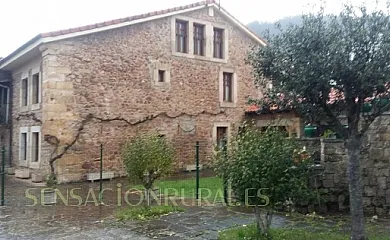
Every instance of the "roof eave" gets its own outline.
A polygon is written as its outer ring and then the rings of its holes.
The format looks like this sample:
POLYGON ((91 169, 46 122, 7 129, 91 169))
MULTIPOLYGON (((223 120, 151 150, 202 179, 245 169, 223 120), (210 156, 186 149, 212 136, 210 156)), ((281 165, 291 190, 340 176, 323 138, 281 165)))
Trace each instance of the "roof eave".
POLYGON ((39 46, 42 42, 43 38, 42 39, 41 34, 39 34, 34 37, 7 56, 6 57, 1 59, 0 62, 0 69, 4 69, 5 68, 10 64, 16 60, 21 57, 26 53, 34 49, 39 46))

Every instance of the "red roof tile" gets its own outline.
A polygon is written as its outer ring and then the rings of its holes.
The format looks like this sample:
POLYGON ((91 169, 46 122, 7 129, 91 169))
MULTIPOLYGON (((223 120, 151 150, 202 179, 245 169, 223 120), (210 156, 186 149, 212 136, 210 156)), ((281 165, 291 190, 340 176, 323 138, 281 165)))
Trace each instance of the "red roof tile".
POLYGON ((249 113, 253 112, 257 112, 259 110, 259 106, 255 105, 251 105, 249 106, 248 106, 245 112, 249 113))
POLYGON ((131 16, 124 18, 116 19, 108 21, 93 24, 64 30, 50 32, 42 33, 39 35, 42 37, 54 37, 63 35, 71 33, 79 32, 107 26, 114 25, 120 23, 136 20, 149 17, 160 15, 177 11, 182 10, 193 8, 198 6, 202 6, 208 4, 216 3, 216 1, 214 0, 205 0, 207 1, 203 1, 183 6, 157 11, 131 16))

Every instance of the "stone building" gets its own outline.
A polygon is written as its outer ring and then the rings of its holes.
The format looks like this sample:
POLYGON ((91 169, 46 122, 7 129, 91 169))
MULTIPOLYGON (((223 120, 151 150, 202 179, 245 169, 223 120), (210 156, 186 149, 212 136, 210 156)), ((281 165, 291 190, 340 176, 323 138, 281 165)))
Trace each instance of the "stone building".
POLYGON ((203 164, 207 165, 207 159, 211 154, 215 143, 225 135, 229 137, 244 116, 247 98, 259 96, 252 79, 251 66, 245 64, 245 58, 252 47, 265 45, 264 41, 254 34, 213 0, 209 0, 189 5, 61 31, 40 34, 0 61, 0 70, 9 74, 7 79, 11 84, 12 114, 10 126, 13 165, 43 174, 49 173, 51 161, 60 181, 80 180, 88 172, 94 171, 90 166, 98 159, 100 143, 104 146, 104 169, 120 174, 123 169, 120 158, 121 145, 140 132, 155 131, 172 140, 177 152, 176 169, 185 169, 193 162, 195 141, 200 141, 203 164))

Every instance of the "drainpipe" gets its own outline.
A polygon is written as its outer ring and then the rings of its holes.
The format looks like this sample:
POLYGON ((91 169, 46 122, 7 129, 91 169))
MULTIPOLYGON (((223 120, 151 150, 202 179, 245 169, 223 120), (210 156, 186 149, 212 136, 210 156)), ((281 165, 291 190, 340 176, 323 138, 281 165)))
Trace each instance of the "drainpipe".
POLYGON ((8 124, 10 131, 9 130, 10 134, 9 151, 9 163, 10 167, 12 167, 13 157, 12 151, 13 149, 13 120, 12 116, 13 102, 13 81, 11 73, 10 75, 10 84, 8 98, 8 105, 9 109, 8 114, 8 124))

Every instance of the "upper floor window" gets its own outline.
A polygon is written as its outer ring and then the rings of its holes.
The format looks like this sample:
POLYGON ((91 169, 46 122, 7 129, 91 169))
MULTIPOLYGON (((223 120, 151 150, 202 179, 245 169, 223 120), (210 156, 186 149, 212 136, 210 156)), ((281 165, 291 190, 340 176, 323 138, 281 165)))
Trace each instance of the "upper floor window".
POLYGON ((226 102, 233 102, 233 73, 224 72, 223 75, 223 101, 226 102))
POLYGON ((40 84, 39 73, 37 73, 32 76, 32 104, 36 104, 40 102, 40 84))
POLYGON ((194 54, 197 55, 204 56, 205 54, 205 47, 204 30, 205 26, 200 24, 194 23, 193 27, 194 33, 194 54))
POLYGON ((23 106, 27 106, 28 104, 28 78, 24 78, 26 79, 22 79, 22 92, 21 105, 23 106))
POLYGON ((213 42, 214 50, 214 57, 217 58, 223 59, 224 57, 224 29, 216 28, 214 28, 214 38, 213 42))
POLYGON ((176 20, 176 51, 179 52, 184 53, 188 53, 188 21, 176 20))

